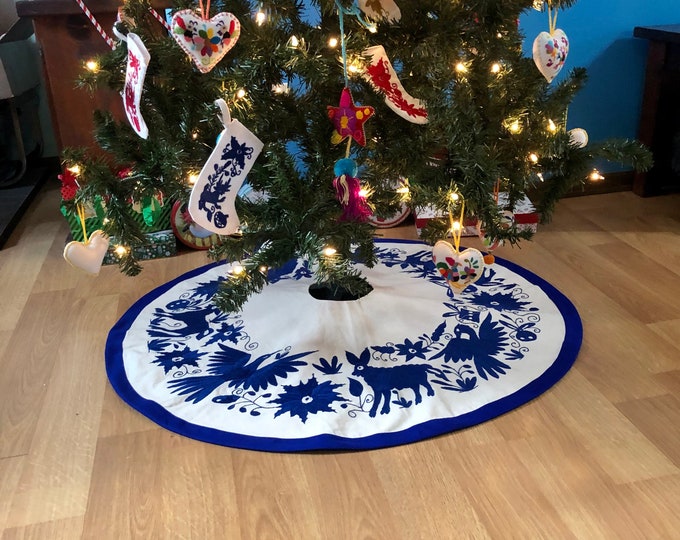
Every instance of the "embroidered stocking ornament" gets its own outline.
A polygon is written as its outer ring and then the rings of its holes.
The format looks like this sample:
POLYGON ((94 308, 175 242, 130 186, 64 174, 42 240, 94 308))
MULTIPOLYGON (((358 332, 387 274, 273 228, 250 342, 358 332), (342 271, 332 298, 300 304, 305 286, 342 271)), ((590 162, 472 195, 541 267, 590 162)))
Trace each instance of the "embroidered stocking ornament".
POLYGON ((385 94, 385 103, 396 113, 403 118, 415 124, 425 124, 428 120, 426 107, 422 101, 409 95, 404 89, 383 47, 379 45, 365 49, 364 56, 370 57, 370 64, 367 68, 364 77, 379 91, 385 94))
POLYGON ((221 109, 224 128, 218 139, 216 146, 202 169, 190 195, 188 210, 191 217, 196 224, 211 232, 223 235, 235 234, 238 230, 240 223, 235 207, 235 201, 240 188, 263 147, 263 143, 238 120, 232 120, 225 101, 220 99, 215 102, 221 109))
POLYGON ((217 64, 236 43, 240 35, 240 24, 237 18, 231 13, 221 12, 208 20, 206 10, 203 10, 201 1, 201 14, 197 15, 194 11, 187 9, 175 13, 172 18, 172 36, 193 61, 202 73, 206 73, 212 70, 217 64))
POLYGON ((399 8, 393 0, 358 0, 358 6, 368 17, 376 20, 383 19, 392 22, 398 22, 401 18, 401 13, 399 8))
POLYGON ((564 66, 569 50, 569 41, 565 33, 560 29, 556 28, 557 13, 553 14, 549 3, 548 5, 549 27, 550 32, 541 32, 534 41, 533 46, 533 59, 538 69, 543 75, 549 83, 555 78, 564 66))
POLYGON ((139 36, 130 32, 126 37, 128 52, 126 75, 125 84, 122 94, 125 112, 130 123, 135 132, 143 139, 148 138, 148 128, 141 114, 139 106, 147 68, 150 61, 150 55, 139 36))

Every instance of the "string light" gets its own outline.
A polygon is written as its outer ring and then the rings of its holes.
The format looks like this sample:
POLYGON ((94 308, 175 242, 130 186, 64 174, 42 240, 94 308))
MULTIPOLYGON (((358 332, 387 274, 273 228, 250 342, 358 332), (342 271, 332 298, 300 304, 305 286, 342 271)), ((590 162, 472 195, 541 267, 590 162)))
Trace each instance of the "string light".
POLYGON ((272 92, 275 94, 279 95, 288 94, 289 90, 288 84, 286 83, 278 83, 280 84, 276 84, 272 85, 272 92))
POLYGON ((294 35, 290 37, 288 41, 288 47, 292 48, 296 48, 298 47, 300 43, 298 39, 295 35, 294 35))
POLYGON ((331 37, 328 42, 328 46, 332 48, 336 48, 338 44, 338 39, 335 37, 331 37))
POLYGON ((450 199, 454 202, 455 202, 459 201, 460 197, 458 193, 454 192, 452 192, 449 196, 450 199))
POLYGON ((408 186, 402 186, 396 189, 396 193, 403 195, 406 195, 410 193, 410 190, 408 186))
POLYGON ((245 89, 241 88, 237 91, 236 96, 238 99, 242 99, 246 96, 246 92, 245 89))
POLYGON ((605 178, 599 171, 598 169, 593 169, 588 178, 592 181, 595 182, 604 180, 605 178))
POLYGON ((263 12, 261 7, 256 14, 255 17, 255 21, 258 26, 262 26, 266 21, 267 17, 264 11, 263 12))
POLYGON ((538 174, 537 172, 537 176, 541 182, 544 182, 544 178, 543 174, 539 172, 538 174))
POLYGON ((191 134, 193 140, 197 140, 198 138, 198 134, 199 136, 198 132, 193 132, 192 135, 191 134))
POLYGON ((79 165, 77 164, 75 164, 70 167, 67 168, 67 170, 77 176, 80 174, 81 170, 79 165))
POLYGON ((99 70, 99 65, 97 61, 93 60, 88 60, 85 64, 86 68, 91 72, 96 74, 99 70))
POLYGON ((467 72, 469 70, 463 62, 458 62, 455 67, 456 72, 457 72, 462 74, 467 72))
POLYGON ((501 69, 501 65, 498 63, 494 63, 491 67, 491 71, 493 74, 497 74, 500 73, 501 69))
POLYGON ((117 245, 114 250, 116 254, 120 257, 122 257, 128 253, 128 248, 122 245, 117 245))
POLYGON ((451 231, 455 233, 461 230, 461 225, 460 221, 457 220, 453 222, 451 231))
POLYGON ((517 119, 513 119, 515 120, 507 120, 505 123, 505 127, 513 134, 517 134, 521 132, 521 125, 519 120, 517 119))
POLYGON ((232 274, 238 276, 244 273, 245 272, 245 268, 241 265, 240 264, 236 264, 232 267, 231 272, 232 274))
POLYGON ((330 257, 336 254, 337 252, 338 251, 334 248, 329 246, 325 248, 324 248, 322 252, 326 257, 330 257))
POLYGON ((199 175, 195 173, 190 173, 188 178, 188 182, 190 185, 194 185, 197 182, 199 175))
POLYGON ((552 132, 553 133, 557 131, 557 127, 555 123, 552 119, 549 119, 548 122, 548 131, 552 132))
POLYGON ((263 265, 259 267, 259 271, 263 274, 267 273, 268 269, 269 268, 265 265, 263 265))
POLYGON ((529 160, 533 163, 535 164, 538 163, 539 159, 538 155, 535 153, 530 153, 529 156, 529 160))

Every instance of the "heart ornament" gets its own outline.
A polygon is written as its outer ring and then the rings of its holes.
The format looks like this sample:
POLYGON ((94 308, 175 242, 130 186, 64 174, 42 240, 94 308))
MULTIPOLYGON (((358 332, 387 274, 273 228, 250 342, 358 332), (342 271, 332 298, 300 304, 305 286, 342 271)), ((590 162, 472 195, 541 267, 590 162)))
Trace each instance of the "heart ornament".
POLYGON ((447 281, 453 292, 461 292, 469 285, 475 282, 482 276, 484 265, 484 258, 482 254, 479 250, 472 248, 468 248, 458 253, 449 242, 440 240, 436 242, 433 248, 433 260, 438 271, 447 281))
POLYGON ((550 84, 564 66, 569 50, 569 41, 565 33, 560 29, 556 29, 551 32, 541 32, 534 41, 533 46, 533 59, 538 69, 550 84))
POLYGON ((107 252, 109 245, 109 238, 103 231, 97 230, 92 233, 86 242, 71 241, 65 246, 63 254, 65 260, 73 266, 82 270, 90 274, 97 275, 101 268, 103 260, 107 252))
POLYGON ((190 9, 177 11, 172 18, 172 36, 193 61, 202 73, 206 73, 212 70, 215 66, 237 42, 241 32, 240 21, 231 13, 222 12, 209 19, 205 19, 190 9))

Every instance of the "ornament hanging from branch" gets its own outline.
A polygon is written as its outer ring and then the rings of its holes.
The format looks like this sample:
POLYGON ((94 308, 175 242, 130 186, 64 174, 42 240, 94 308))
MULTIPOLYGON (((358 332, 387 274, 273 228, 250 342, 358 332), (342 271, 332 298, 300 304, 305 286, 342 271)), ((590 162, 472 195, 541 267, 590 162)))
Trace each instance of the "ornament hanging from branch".
POLYGON ((342 91, 338 107, 328 106, 327 109, 329 118, 332 122, 335 128, 332 134, 331 143, 336 145, 349 137, 362 146, 366 146, 366 139, 364 129, 364 124, 375 112, 373 107, 367 106, 355 106, 349 87, 345 87, 342 91))
POLYGON ((478 249, 470 248, 460 251, 460 241, 463 230, 463 222, 465 214, 465 202, 458 193, 452 193, 449 204, 449 212, 450 230, 453 240, 453 244, 443 240, 436 242, 433 248, 433 260, 438 271, 446 280, 452 292, 461 292, 469 285, 475 282, 482 276, 485 263, 483 254, 478 249), (454 220, 453 213, 453 208, 457 203, 460 207, 460 213, 458 218, 454 220))
POLYGON ((208 160, 203 167, 194 185, 190 196, 188 209, 191 217, 196 224, 213 233, 224 235, 230 235, 238 232, 240 222, 235 207, 235 201, 240 188, 264 145, 260 140, 239 121, 231 118, 226 102, 219 98, 215 103, 220 107, 224 128, 219 137, 216 145, 208 160))
POLYGON ((392 0, 358 0, 358 6, 368 17, 375 20, 379 20, 383 19, 389 22, 397 22, 401 20, 401 12, 396 3, 392 0))
POLYGON ((148 136, 148 128, 140 110, 140 102, 144 84, 146 73, 150 60, 150 55, 139 36, 131 32, 125 37, 128 49, 126 76, 124 89, 122 93, 124 108, 128 119, 133 129, 141 138, 146 139, 148 136))
POLYGON ((336 162, 334 168, 334 172, 336 176, 333 182, 337 197, 343 208, 343 211, 340 217, 340 221, 353 221, 364 222, 368 220, 372 213, 371 209, 366 200, 365 194, 363 194, 360 181, 357 177, 358 169, 354 160, 350 158, 345 158, 336 162))
POLYGON ((85 210, 82 204, 76 205, 83 233, 84 242, 72 241, 65 246, 63 253, 63 257, 69 264, 90 274, 97 275, 100 270, 109 246, 109 238, 103 231, 99 230, 94 231, 88 238, 85 222, 85 210))
POLYGON ((172 35, 175 40, 194 62, 198 69, 203 73, 210 72, 236 43, 240 35, 240 23, 234 14, 223 12, 219 13, 212 18, 208 18, 210 5, 209 0, 205 9, 202 0, 200 0, 200 15, 189 9, 176 12, 172 18, 172 35))
POLYGON ((378 45, 366 49, 363 54, 371 60, 367 68, 364 76, 376 89, 384 94, 386 104, 396 113, 403 118, 415 124, 424 124, 428 121, 426 105, 420 100, 413 97, 405 91, 383 47, 378 45))
POLYGON ((550 84, 562 69, 565 63, 569 50, 569 41, 565 33, 556 27, 557 15, 557 10, 553 11, 549 1, 548 6, 549 32, 541 32, 536 38, 533 43, 533 59, 538 69, 550 84))

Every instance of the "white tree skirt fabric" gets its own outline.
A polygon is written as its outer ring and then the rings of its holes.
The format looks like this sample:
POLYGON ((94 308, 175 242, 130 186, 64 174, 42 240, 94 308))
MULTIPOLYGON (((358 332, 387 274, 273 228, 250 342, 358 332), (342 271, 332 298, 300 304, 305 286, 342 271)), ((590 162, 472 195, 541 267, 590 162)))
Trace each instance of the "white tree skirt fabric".
POLYGON ((270 276, 270 285, 247 301, 241 313, 221 313, 210 300, 230 266, 216 263, 190 272, 140 298, 110 331, 106 349, 106 367, 111 384, 125 402, 161 426, 188 437, 232 447, 281 452, 329 449, 368 449, 408 443, 474 425, 504 413, 540 395, 558 381, 573 365, 582 341, 582 323, 570 300, 541 278, 512 263, 497 259, 474 285, 454 297, 433 264, 431 247, 416 241, 377 241, 378 265, 361 269, 374 289, 365 297, 352 301, 317 300, 308 293, 312 277, 305 261, 293 261, 270 276))

